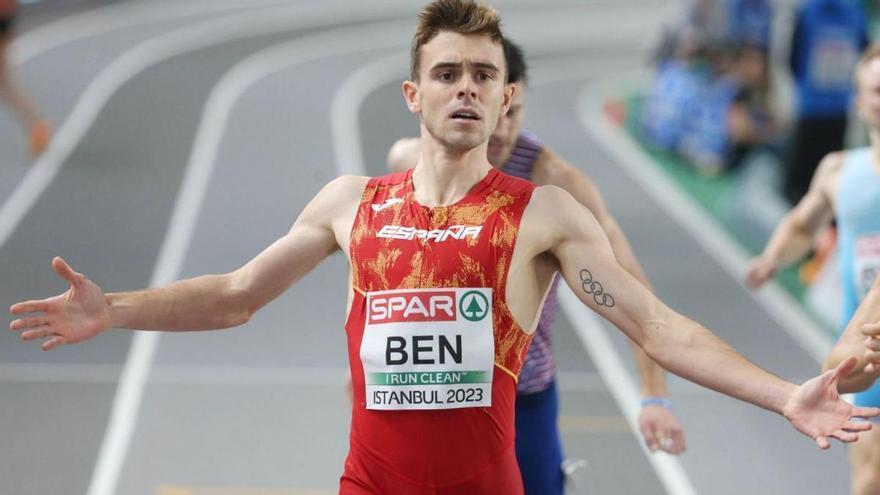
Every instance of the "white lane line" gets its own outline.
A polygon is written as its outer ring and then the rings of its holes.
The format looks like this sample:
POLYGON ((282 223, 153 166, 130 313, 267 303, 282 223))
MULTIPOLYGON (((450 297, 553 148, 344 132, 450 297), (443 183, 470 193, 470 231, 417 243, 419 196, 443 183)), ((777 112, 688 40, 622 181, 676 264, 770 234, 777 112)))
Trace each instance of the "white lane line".
MULTIPOLYGON (((584 307, 582 312, 590 314, 592 325, 579 321, 581 311, 571 306, 570 301, 568 307, 562 306, 577 330, 582 342, 595 363, 619 407, 624 413, 635 437, 651 465, 669 493, 675 495, 690 495, 696 493, 683 467, 677 458, 663 454, 652 454, 647 450, 639 433, 637 418, 639 407, 639 397, 636 386, 615 347, 610 344, 606 335, 601 334, 601 340, 596 340, 596 318, 584 307)), ((343 161, 349 174, 366 175, 361 150, 359 113, 365 98, 379 88, 401 78, 405 71, 393 64, 401 59, 400 53, 366 64, 348 76, 340 86, 333 103, 332 126, 334 133, 334 149, 338 160, 343 161)), ((595 73, 608 74, 604 67, 574 68, 563 60, 555 61, 551 60, 541 63, 542 71, 531 87, 570 79, 588 77, 595 73)), ((525 46, 532 46, 527 42, 523 42, 525 46)), ((569 292, 567 288, 559 292, 569 292)))
POLYGON ((331 126, 333 138, 333 146, 337 171, 342 175, 366 175, 361 138, 359 112, 364 99, 377 88, 377 80, 386 85, 395 80, 403 81, 408 77, 409 53, 402 51, 364 65, 346 77, 335 94, 331 106, 331 126))
POLYGON ((608 384, 608 390, 626 418, 634 437, 660 479, 667 493, 674 495, 693 495, 697 493, 678 459, 664 453, 649 453, 639 433, 638 421, 639 405, 639 393, 616 349, 604 331, 596 315, 585 307, 567 286, 561 286, 558 291, 560 307, 566 315, 597 368, 604 381, 608 384))
MULTIPOLYGON (((580 94, 577 106, 579 118, 584 129, 593 135, 596 143, 602 146, 643 190, 689 233, 704 250, 717 261, 732 278, 742 283, 749 255, 736 244, 735 240, 710 217, 699 204, 682 192, 621 129, 606 118, 601 107, 606 95, 620 96, 622 88, 632 87, 631 81, 650 80, 650 76, 641 71, 638 76, 617 79, 599 84, 588 84, 580 94)), ((822 362, 831 348, 832 339, 807 316, 796 301, 774 282, 759 291, 748 291, 743 285, 743 290, 749 293, 778 325, 783 329, 815 360, 822 362)))
MULTIPOLYGON (((179 275, 193 234, 200 209, 216 160, 220 142, 235 103, 253 84, 277 71, 308 62, 368 49, 399 45, 409 41, 400 34, 411 27, 411 21, 396 21, 363 26, 336 29, 271 47, 248 57, 229 70, 211 91, 203 113, 181 189, 178 194, 172 218, 162 246, 151 284, 157 286, 173 282, 179 275)), ((88 495, 112 495, 115 491, 137 421, 144 390, 160 338, 160 332, 137 332, 133 338, 125 368, 118 387, 108 426, 88 495)), ((296 18, 302 21, 302 14, 296 18)))
POLYGON ((412 7, 408 1, 388 1, 380 7, 368 3, 352 5, 340 1, 270 8, 258 11, 234 14, 233 19, 222 17, 172 31, 148 40, 126 51, 100 72, 83 93, 69 115, 59 128, 49 147, 34 165, 0 209, 0 248, 4 245, 22 220, 61 169, 111 97, 125 83, 147 68, 176 56, 224 42, 308 27, 323 27, 376 19, 398 15, 412 7))
POLYGON ((239 0, 224 3, 216 0, 209 2, 156 2, 132 4, 128 3, 105 5, 53 21, 33 29, 14 39, 10 47, 14 64, 21 65, 47 52, 68 44, 114 31, 136 27, 149 23, 181 19, 190 16, 207 15, 248 8, 254 8, 281 3, 285 0, 239 0))

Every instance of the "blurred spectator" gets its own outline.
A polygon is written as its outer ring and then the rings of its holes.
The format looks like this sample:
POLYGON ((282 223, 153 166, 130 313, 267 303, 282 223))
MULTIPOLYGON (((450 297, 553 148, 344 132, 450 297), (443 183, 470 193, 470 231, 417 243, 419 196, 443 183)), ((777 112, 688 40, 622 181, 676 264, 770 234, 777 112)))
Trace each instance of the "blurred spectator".
POLYGON ((728 0, 727 21, 729 43, 740 47, 747 46, 767 54, 770 48, 773 11, 767 0, 728 0))
POLYGON ((865 15, 857 0, 805 0, 797 10, 790 54, 790 67, 797 93, 796 120, 786 164, 784 189, 786 198, 794 206, 807 191, 814 172, 821 158, 829 152, 843 148, 851 95, 853 69, 860 53, 867 45, 867 28, 865 15))
POLYGON ((766 107, 768 54, 771 36, 772 10, 766 0, 687 0, 685 4, 685 13, 679 17, 678 25, 668 30, 659 54, 656 78, 645 103, 641 124, 644 135, 652 145, 663 150, 681 153, 703 173, 714 174, 736 166, 751 146, 765 144, 774 138, 773 125, 766 107))
POLYGON ((718 74, 703 87, 702 91, 693 95, 700 103, 689 107, 695 111, 689 116, 678 150, 694 164, 699 172, 709 175, 713 175, 737 166, 752 146, 771 144, 775 138, 772 121, 765 107, 762 95, 766 79, 766 54, 758 47, 742 47, 738 49, 728 49, 715 64, 718 74))
POLYGON ((701 93, 712 72, 705 63, 699 49, 701 42, 694 31, 681 32, 674 43, 673 53, 659 62, 653 86, 648 96, 642 113, 641 124, 645 136, 656 147, 669 153, 677 150, 688 120, 697 110, 694 106, 699 105, 699 100, 693 96, 701 93))
POLYGON ((29 135, 29 151, 33 156, 42 153, 48 144, 51 133, 49 124, 40 117, 34 106, 29 99, 14 82, 9 57, 8 48, 13 36, 13 29, 17 14, 17 7, 16 0, 0 0, 0 95, 12 108, 25 126, 29 135))

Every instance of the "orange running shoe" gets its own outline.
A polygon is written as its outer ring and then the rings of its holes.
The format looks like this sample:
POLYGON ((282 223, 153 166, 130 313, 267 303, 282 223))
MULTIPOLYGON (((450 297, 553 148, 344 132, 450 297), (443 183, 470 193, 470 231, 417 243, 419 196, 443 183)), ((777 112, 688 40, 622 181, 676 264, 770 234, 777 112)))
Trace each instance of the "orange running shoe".
POLYGON ((45 121, 39 121, 31 126, 29 132, 29 151, 32 157, 36 157, 43 153, 48 146, 52 135, 52 130, 50 125, 45 121))

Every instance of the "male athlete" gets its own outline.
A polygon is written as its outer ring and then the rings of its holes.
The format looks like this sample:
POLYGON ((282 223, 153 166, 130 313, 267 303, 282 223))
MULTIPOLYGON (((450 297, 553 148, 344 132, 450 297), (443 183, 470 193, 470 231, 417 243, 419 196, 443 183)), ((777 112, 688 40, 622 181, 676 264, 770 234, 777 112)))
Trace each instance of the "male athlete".
MULTIPOLYGON (((505 38, 503 44, 508 70, 508 82, 516 88, 508 113, 499 117, 498 124, 488 141, 488 160, 496 168, 508 174, 532 181, 539 185, 553 185, 564 189, 591 211, 609 239, 615 257, 626 270, 649 289, 651 284, 634 255, 626 237, 607 209, 595 183, 531 134, 522 130, 525 110, 527 67, 522 51, 515 43, 505 38)), ((563 493, 564 477, 561 468, 563 455, 557 427, 558 399, 555 381, 556 369, 552 344, 552 328, 556 310, 557 276, 547 296, 517 384, 516 415, 516 453, 527 494, 542 494, 563 493)), ((639 423, 641 433, 651 451, 662 450, 677 455, 685 449, 685 439, 680 425, 668 407, 672 404, 666 397, 666 384, 663 369, 648 358, 642 349, 631 342, 641 377, 643 395, 639 423)), ((415 166, 420 156, 419 138, 406 138, 397 141, 391 148, 388 158, 389 169, 393 172, 403 172, 415 166)))
POLYGON ((523 494, 523 487, 514 452, 514 406, 516 382, 545 295, 557 270, 586 305, 614 323, 665 368, 691 380, 785 416, 794 427, 827 449, 831 437, 850 443, 871 425, 853 418, 878 416, 880 409, 854 407, 837 397, 836 382, 853 368, 856 358, 798 387, 756 367, 705 328, 669 309, 617 263, 601 228, 589 212, 561 188, 542 186, 501 174, 488 163, 486 145, 500 115, 507 111, 516 88, 507 83, 499 20, 495 11, 471 0, 435 0, 421 11, 412 47, 411 80, 402 83, 407 105, 421 120, 421 156, 414 171, 375 178, 347 176, 333 180, 308 204, 288 233, 235 272, 193 278, 142 291, 107 294, 57 257, 52 266, 72 287, 58 296, 14 304, 13 314, 37 313, 10 323, 27 340, 44 339, 43 349, 84 341, 109 328, 182 331, 238 326, 331 254, 341 249, 351 265, 347 337, 354 397, 349 452, 340 484, 341 494, 523 494))
MULTIPOLYGON (((746 279, 749 286, 758 287, 774 276, 777 267, 797 261, 807 254, 817 233, 836 216, 838 232, 838 245, 843 295, 842 328, 847 328, 826 362, 826 368, 836 366, 851 356, 857 356, 860 362, 855 373, 843 379, 839 387, 842 392, 857 392, 855 403, 860 406, 880 406, 880 384, 873 385, 879 373, 865 370, 865 337, 861 332, 861 324, 868 322, 865 318, 857 318, 848 326, 860 302, 870 290, 880 267, 880 152, 880 47, 874 46, 863 55, 855 68, 856 104, 859 116, 870 126, 870 147, 830 153, 821 161, 807 193, 779 224, 764 250, 750 265, 746 279)), ((880 435, 871 431, 851 452, 852 494, 875 495, 880 492, 880 435)))

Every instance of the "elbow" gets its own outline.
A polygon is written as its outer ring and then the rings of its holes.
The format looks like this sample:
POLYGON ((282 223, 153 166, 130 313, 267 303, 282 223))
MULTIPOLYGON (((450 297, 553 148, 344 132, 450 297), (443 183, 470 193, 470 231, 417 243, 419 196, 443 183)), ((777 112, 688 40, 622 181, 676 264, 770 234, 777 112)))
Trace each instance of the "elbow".
POLYGON ((220 327, 225 328, 230 328, 240 326, 249 322, 259 308, 252 304, 249 297, 250 291, 243 283, 239 283, 234 278, 229 277, 223 291, 223 296, 221 300, 222 309, 216 313, 222 316, 222 320, 218 322, 220 327))
POLYGON ((655 320, 643 323, 641 326, 643 338, 637 343, 651 359, 662 367, 667 370, 672 357, 677 352, 681 352, 681 345, 687 345, 679 341, 683 335, 674 335, 671 326, 667 323, 655 320))
POLYGON ((644 322, 641 326, 644 337, 639 344, 652 360, 668 371, 678 374, 682 356, 686 356, 693 349, 701 344, 702 333, 698 327, 689 323, 685 318, 673 312, 671 317, 644 322))

